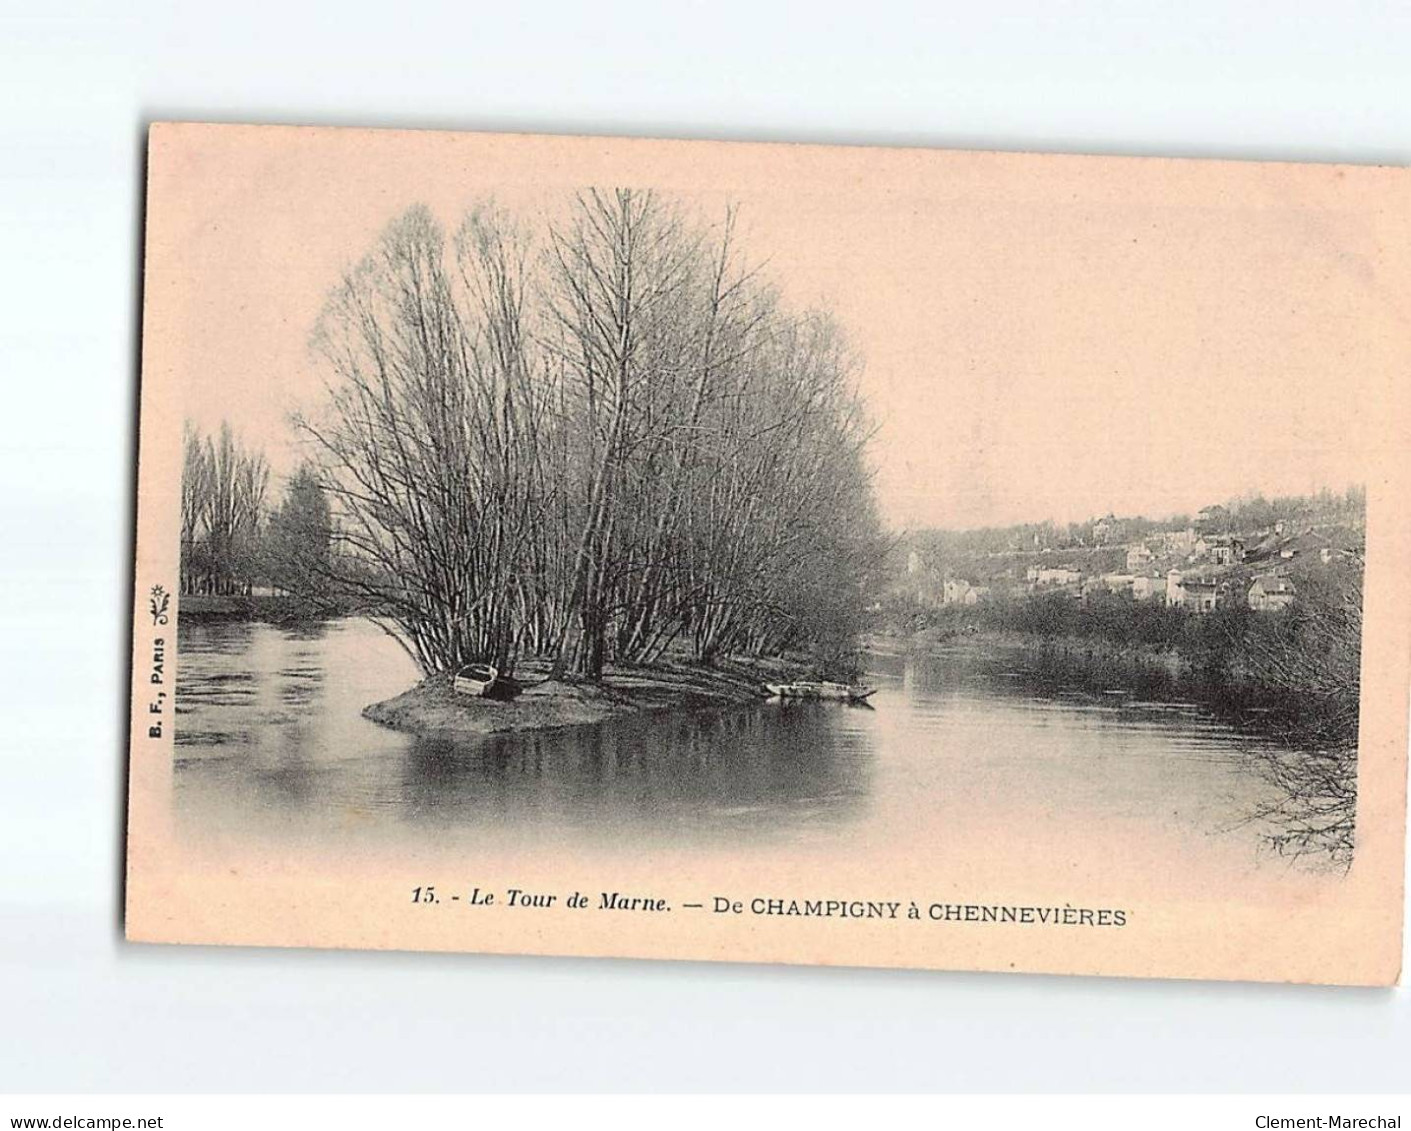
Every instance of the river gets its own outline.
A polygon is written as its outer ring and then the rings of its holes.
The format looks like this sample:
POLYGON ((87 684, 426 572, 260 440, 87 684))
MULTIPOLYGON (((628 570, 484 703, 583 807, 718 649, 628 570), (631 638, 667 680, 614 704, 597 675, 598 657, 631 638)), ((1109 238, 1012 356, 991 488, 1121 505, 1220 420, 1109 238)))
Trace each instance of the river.
POLYGON ((868 679, 879 687, 869 709, 815 702, 629 718, 589 727, 494 737, 463 745, 413 738, 366 721, 361 708, 410 687, 418 673, 394 640, 368 621, 348 620, 295 628, 227 619, 180 625, 175 778, 176 817, 185 834, 308 841, 320 845, 435 838, 436 842, 559 845, 594 851, 723 845, 810 852, 939 853, 999 836, 1043 854, 1047 846, 1076 844, 1100 828, 1103 841, 1220 857, 1220 867, 1256 868, 1267 862, 1259 826, 1248 821, 1265 788, 1246 757, 1251 740, 1191 702, 1146 702, 1127 692, 1035 683, 1014 656, 872 656, 868 679))

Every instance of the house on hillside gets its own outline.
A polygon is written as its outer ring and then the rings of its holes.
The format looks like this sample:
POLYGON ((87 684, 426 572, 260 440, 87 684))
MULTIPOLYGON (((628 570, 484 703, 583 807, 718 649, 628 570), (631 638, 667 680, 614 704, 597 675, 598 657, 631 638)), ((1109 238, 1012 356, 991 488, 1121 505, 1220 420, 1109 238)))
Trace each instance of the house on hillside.
POLYGON ((1112 573, 1108 573, 1097 576, 1088 577, 1083 580, 1082 595, 1086 599, 1095 594, 1104 593, 1119 594, 1130 593, 1132 583, 1135 579, 1132 574, 1112 573))
POLYGON ((1180 571, 1172 570, 1167 575, 1165 596, 1166 606, 1185 608, 1198 613, 1208 613, 1218 606, 1221 596, 1218 582, 1193 574, 1184 574, 1180 571))
POLYGON ((1222 566, 1232 565, 1242 560, 1244 553, 1244 541, 1236 536, 1212 536, 1206 539, 1206 552, 1209 558, 1214 564, 1222 566))
POLYGON ((1164 531, 1159 535, 1160 543, 1163 552, 1185 554, 1190 553, 1194 548, 1197 538, 1195 530, 1188 526, 1186 529, 1177 531, 1164 531))
POLYGON ((1217 504, 1203 507, 1196 517, 1195 526, 1200 532, 1216 532, 1224 530, 1228 526, 1229 512, 1224 506, 1217 504))
POLYGON ((1114 514, 1110 513, 1101 519, 1095 520, 1092 526, 1092 532, 1093 544, 1097 546, 1110 545, 1119 541, 1121 537, 1123 524, 1114 514))
POLYGON ((1134 598, 1138 600, 1148 600, 1156 598, 1165 598, 1167 590, 1167 579, 1160 576, 1139 574, 1132 579, 1132 593, 1134 598))
POLYGON ((1337 557, 1354 555, 1360 550, 1362 540, 1355 532, 1343 527, 1316 529, 1310 527, 1299 534, 1283 541, 1279 547, 1279 558, 1286 560, 1297 557, 1307 559, 1314 557, 1325 564, 1337 557))
POLYGON ((1246 549, 1243 560, 1247 563, 1265 562, 1278 555, 1280 550, 1280 539, 1278 533, 1270 533, 1260 538, 1254 545, 1246 549))
POLYGON ((1289 560, 1310 552, 1317 553, 1327 547, 1327 541, 1309 528, 1301 533, 1287 538, 1279 546, 1279 557, 1284 560, 1289 560))
POLYGON ((1136 573, 1150 565, 1155 556, 1149 547, 1144 543, 1137 543, 1128 548, 1126 555, 1126 568, 1128 573, 1136 573))
POLYGON ((1287 608, 1292 604, 1296 596, 1295 585, 1287 578, 1273 574, 1263 574, 1255 577, 1248 591, 1247 600, 1250 608, 1259 611, 1275 611, 1287 608))
POLYGON ((974 606, 991 594, 991 587, 975 585, 964 579, 950 578, 944 581, 942 593, 942 605, 955 605, 974 606))
POLYGON ((1219 586, 1215 581, 1201 578, 1187 578, 1182 581, 1183 597, 1182 606, 1198 613, 1208 613, 1217 607, 1221 598, 1219 586))

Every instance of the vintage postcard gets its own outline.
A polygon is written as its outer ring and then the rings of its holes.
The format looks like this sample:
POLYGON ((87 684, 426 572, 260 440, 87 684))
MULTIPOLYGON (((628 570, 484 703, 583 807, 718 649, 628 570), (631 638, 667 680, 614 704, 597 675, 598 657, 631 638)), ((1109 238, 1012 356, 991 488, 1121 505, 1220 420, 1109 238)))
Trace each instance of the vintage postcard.
POLYGON ((157 124, 149 133, 125 930, 132 941, 439 950, 1371 984, 1400 976, 1410 622, 1411 215, 1405 169, 397 131, 157 124))

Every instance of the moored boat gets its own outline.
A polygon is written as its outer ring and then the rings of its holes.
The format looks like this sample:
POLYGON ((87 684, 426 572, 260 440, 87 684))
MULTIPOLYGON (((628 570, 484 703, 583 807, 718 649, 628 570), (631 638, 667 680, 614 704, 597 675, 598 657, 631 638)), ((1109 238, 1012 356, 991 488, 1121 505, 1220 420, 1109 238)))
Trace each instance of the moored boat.
POLYGON ((820 699, 858 703, 865 702, 877 689, 829 681, 795 681, 788 683, 766 683, 766 688, 771 696, 783 699, 820 699))
POLYGON ((456 673, 453 682, 453 689, 458 693, 470 696, 483 696, 494 684, 498 677, 498 671, 493 665, 476 663, 465 666, 456 673))

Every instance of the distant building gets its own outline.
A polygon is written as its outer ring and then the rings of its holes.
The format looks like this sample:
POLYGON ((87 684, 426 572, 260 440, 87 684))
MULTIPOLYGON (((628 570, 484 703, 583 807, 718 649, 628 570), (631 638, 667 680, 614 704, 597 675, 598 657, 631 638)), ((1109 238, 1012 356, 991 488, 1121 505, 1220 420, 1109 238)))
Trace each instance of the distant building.
POLYGON ((1209 613, 1219 605, 1221 596, 1218 584, 1212 580, 1196 578, 1185 578, 1182 582, 1183 597, 1182 606, 1198 613, 1209 613))
POLYGON ((1199 613, 1206 613, 1216 608, 1220 601, 1219 585, 1216 581, 1171 569, 1167 576, 1165 598, 1167 606, 1186 608, 1199 613))
POLYGON ((1221 602, 1221 590, 1216 582, 1208 581, 1203 578, 1187 578, 1180 583, 1185 592, 1184 607, 1196 612, 1208 612, 1221 602))
POLYGON ((1274 611, 1287 608, 1292 604, 1296 596, 1296 588, 1289 579, 1273 574, 1266 574, 1255 577, 1247 595, 1248 606, 1252 609, 1262 611, 1274 611))
POLYGON ((1119 540, 1122 527, 1121 522, 1110 512, 1106 517, 1096 520, 1092 526, 1092 537, 1094 545, 1108 545, 1119 540))
POLYGON ((991 589, 987 586, 977 586, 966 580, 950 578, 944 581, 942 593, 942 604, 947 605, 961 605, 972 606, 990 595, 991 589))
POLYGON ((1133 597, 1139 600, 1146 600, 1165 597, 1167 592, 1167 579, 1163 577, 1150 575, 1137 575, 1132 582, 1132 591, 1133 597))
POLYGON ((1282 542, 1279 547, 1279 556, 1285 560, 1296 557, 1316 557, 1325 564, 1337 557, 1354 554, 1361 541, 1353 532, 1340 528, 1330 528, 1325 531, 1309 529, 1282 542))
POLYGON ((1244 554, 1244 540, 1231 536, 1212 536, 1204 540, 1206 548, 1205 552, 1213 563, 1217 565, 1232 565, 1243 559, 1244 554))
POLYGON ((1102 586, 1108 590, 1115 593, 1129 592, 1132 588, 1136 578, 1132 573, 1110 573, 1102 575, 1100 581, 1102 586))
POLYGON ((1129 573, 1135 573, 1143 569, 1153 561, 1155 556, 1149 547, 1143 543, 1139 543, 1129 548, 1126 555, 1126 568, 1129 573))
POLYGON ((1215 504, 1201 509, 1196 518, 1195 525, 1198 530, 1212 532, 1224 530, 1228 524, 1229 513, 1223 505, 1215 504))
POLYGON ((1243 560, 1248 563, 1255 563, 1266 561, 1280 553, 1280 540, 1277 533, 1271 533, 1261 538, 1255 545, 1246 549, 1243 560))
POLYGON ((1189 527, 1183 530, 1162 532, 1159 536, 1160 542, 1163 552, 1170 553, 1189 554, 1195 546, 1197 536, 1193 528, 1189 527))
POLYGON ((1080 571, 1065 567, 1040 567, 1035 571, 1033 579, 1038 586, 1065 585, 1077 583, 1083 578, 1080 571))

